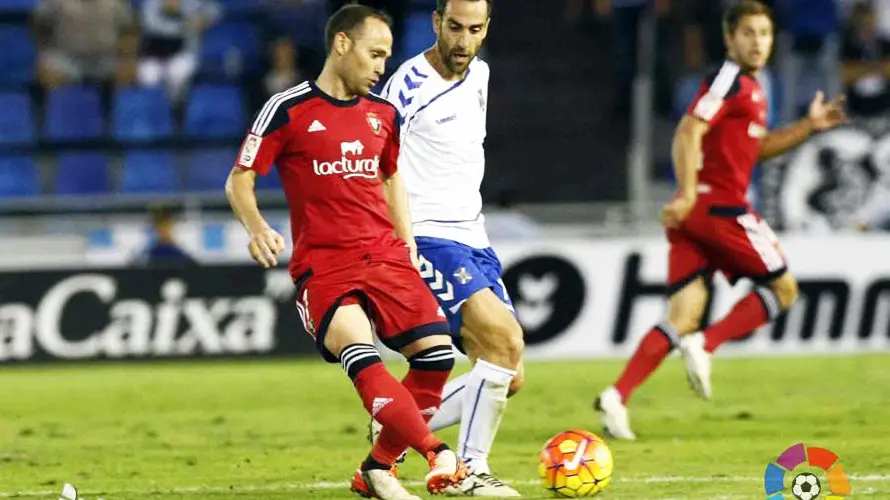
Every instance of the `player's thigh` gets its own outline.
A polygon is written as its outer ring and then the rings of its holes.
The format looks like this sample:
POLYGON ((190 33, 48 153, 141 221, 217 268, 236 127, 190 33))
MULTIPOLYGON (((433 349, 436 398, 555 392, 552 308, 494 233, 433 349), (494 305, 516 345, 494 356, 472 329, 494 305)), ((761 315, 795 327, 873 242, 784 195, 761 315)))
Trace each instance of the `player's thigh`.
POLYGON ((753 212, 731 217, 714 217, 712 224, 714 238, 708 242, 708 251, 718 268, 722 271, 733 281, 743 277, 749 278, 756 282, 766 284, 786 273, 787 269, 785 258, 778 245, 777 239, 769 226, 753 212))
POLYGON ((408 259, 404 261, 381 262, 375 265, 368 273, 363 288, 373 315, 373 320, 378 338, 388 347, 408 356, 434 346, 451 344, 450 330, 444 312, 408 259))
POLYGON ((456 345, 462 349, 461 333, 463 324, 463 305, 477 292, 493 286, 484 271, 478 267, 472 248, 452 241, 437 238, 417 237, 417 241, 420 266, 420 276, 441 306, 449 324, 456 345))
POLYGON ((512 368, 517 366, 520 360, 524 345, 522 328, 513 313, 501 298, 489 287, 478 291, 468 298, 461 308, 462 328, 463 341, 471 343, 478 357, 494 362, 490 357, 496 357, 502 360, 507 360, 512 368))
POLYGON ((342 348, 352 343, 373 343, 372 329, 365 308, 366 302, 362 297, 359 283, 354 280, 352 272, 347 269, 342 271, 326 273, 316 276, 310 271, 296 280, 296 307, 306 332, 313 337, 317 348, 325 360, 332 363, 337 362, 342 348))
POLYGON ((352 300, 335 308, 324 336, 323 345, 332 355, 339 358, 341 351, 346 347, 353 344, 373 344, 373 330, 367 313, 360 303, 352 300))
POLYGON ((671 294, 668 301, 667 322, 673 326, 679 335, 686 335, 694 332, 699 329, 702 317, 707 304, 708 292, 705 276, 698 276, 671 294))
POLYGON ((672 297, 698 278, 709 275, 711 264, 705 250, 698 239, 692 234, 684 230, 670 229, 666 233, 670 245, 668 257, 668 278, 667 283, 668 295, 672 297))

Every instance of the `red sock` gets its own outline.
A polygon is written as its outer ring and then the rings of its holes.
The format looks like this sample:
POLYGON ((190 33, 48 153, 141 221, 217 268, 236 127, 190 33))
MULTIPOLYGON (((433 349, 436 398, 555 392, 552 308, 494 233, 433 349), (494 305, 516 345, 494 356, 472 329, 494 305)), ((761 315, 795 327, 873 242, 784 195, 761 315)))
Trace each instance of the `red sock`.
POLYGON ((622 398, 622 402, 626 404, 632 392, 644 382, 657 368, 668 355, 673 347, 674 339, 678 338, 675 331, 668 323, 663 322, 648 332, 627 364, 624 371, 614 385, 622 398))
POLYGON ((781 312, 780 303, 774 292, 767 288, 759 288, 741 299, 723 319, 706 329, 704 333, 706 351, 712 353, 721 345, 727 341, 744 337, 750 334, 754 330, 770 321, 781 312))
MULTIPOLYGON (((442 392, 454 364, 454 356, 451 346, 439 346, 421 352, 409 359, 410 369, 402 381, 402 385, 408 390, 413 397, 425 422, 429 421, 441 404, 442 392)), ((395 427, 386 425, 378 419, 383 428, 371 452, 370 456, 376 461, 383 464, 393 464, 396 460, 407 448, 407 443, 398 433, 395 427)))
MULTIPOLYGON (((341 354, 341 363, 351 377, 367 411, 386 428, 391 428, 403 442, 424 455, 443 445, 442 441, 432 434, 425 422, 411 393, 386 370, 374 346, 363 344, 354 344, 344 348, 341 354)), ((394 463, 395 456, 392 461, 383 463, 394 463)))

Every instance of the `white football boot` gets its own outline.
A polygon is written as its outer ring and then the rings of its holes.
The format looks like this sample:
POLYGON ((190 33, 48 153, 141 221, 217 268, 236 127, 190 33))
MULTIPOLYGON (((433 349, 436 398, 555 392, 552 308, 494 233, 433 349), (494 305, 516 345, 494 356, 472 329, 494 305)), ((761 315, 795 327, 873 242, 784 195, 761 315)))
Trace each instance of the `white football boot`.
POLYGON ((628 440, 635 440, 636 436, 630 428, 628 411, 622 401, 621 396, 614 386, 609 386, 600 394, 595 403, 595 408, 602 413, 602 423, 608 433, 614 438, 628 440))
POLYGON ((704 348, 705 340, 703 333, 699 332, 681 337, 679 344, 679 349, 685 364, 688 379, 691 387, 698 396, 706 400, 712 398, 711 377, 711 367, 712 363, 711 356, 704 348))
POLYGON ((446 449, 438 453, 429 452, 426 457, 430 467, 430 471, 425 478, 427 489, 431 494, 439 494, 444 492, 447 488, 459 485, 468 476, 468 470, 466 464, 456 456, 453 450, 446 449))
POLYGON ((351 484, 351 490, 363 497, 384 500, 422 500, 422 498, 407 491, 404 487, 390 470, 381 470, 376 469, 365 471, 358 470, 354 475, 351 484))
POLYGON ((444 493, 450 496, 467 496, 497 498, 517 498, 521 497, 520 493, 490 474, 486 473, 470 473, 460 484, 446 489, 444 493))

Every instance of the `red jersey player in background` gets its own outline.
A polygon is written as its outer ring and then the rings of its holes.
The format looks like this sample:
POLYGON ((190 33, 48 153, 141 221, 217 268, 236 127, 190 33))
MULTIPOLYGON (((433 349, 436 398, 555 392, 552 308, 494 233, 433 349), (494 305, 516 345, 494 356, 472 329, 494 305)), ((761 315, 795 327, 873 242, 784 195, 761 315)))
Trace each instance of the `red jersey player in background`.
POLYGON ((420 500, 405 490, 391 470, 398 455, 409 445, 428 459, 431 470, 426 479, 428 491, 437 493, 462 481, 467 467, 428 429, 426 421, 440 405, 442 389, 454 364, 448 326, 442 311, 416 269, 416 252, 404 185, 396 169, 399 152, 399 118, 395 107, 369 92, 384 72, 385 62, 391 53, 392 39, 388 16, 361 5, 347 5, 331 16, 325 32, 329 55, 317 81, 306 82, 272 97, 257 114, 227 182, 226 192, 235 213, 250 235, 249 252, 262 267, 273 267, 285 244, 281 236, 271 229, 259 211, 254 191, 256 174, 265 174, 276 164, 289 204, 294 248, 289 268, 297 289, 297 309, 326 361, 339 362, 352 380, 368 412, 384 426, 380 437, 354 477, 351 488, 361 495, 386 500, 420 500), (387 371, 374 344, 373 330, 384 344, 407 357, 411 368, 401 384, 387 371))
POLYGON ((663 209, 662 217, 670 245, 667 318, 647 333, 618 380, 600 394, 595 406, 603 413, 603 423, 609 433, 618 438, 635 439, 630 428, 626 405, 631 394, 660 364, 676 346, 684 359, 690 384, 697 394, 706 399, 711 397, 711 353, 728 340, 744 337, 789 308, 798 296, 797 282, 787 269, 785 258, 772 231, 748 203, 746 196, 754 166, 760 160, 779 155, 803 143, 812 133, 837 126, 846 122, 842 98, 826 103, 821 92, 812 100, 807 117, 786 128, 770 133, 766 129, 767 103, 756 74, 767 63, 773 45, 774 25, 769 8, 756 1, 744 0, 729 6, 724 16, 723 27, 728 59, 717 72, 704 80, 699 93, 678 126, 673 143, 673 160, 679 186, 677 197, 663 209), (697 333, 707 301, 706 281, 718 269, 732 281, 746 276, 758 285, 720 321, 697 333))

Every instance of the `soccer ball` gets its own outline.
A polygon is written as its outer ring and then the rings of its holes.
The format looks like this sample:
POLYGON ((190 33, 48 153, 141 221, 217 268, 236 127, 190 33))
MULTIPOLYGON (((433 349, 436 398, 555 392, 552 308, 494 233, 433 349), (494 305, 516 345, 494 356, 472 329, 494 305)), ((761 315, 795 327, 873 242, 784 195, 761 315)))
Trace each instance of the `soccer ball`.
POLYGON ((544 482, 544 486, 558 497, 568 497, 573 498, 594 496, 609 485, 613 469, 613 461, 611 452, 603 439, 595 434, 581 430, 571 430, 559 434, 547 441, 540 454, 539 473, 544 482))
POLYGON ((797 500, 812 500, 818 497, 821 490, 821 486, 819 480, 814 474, 808 473, 801 473, 795 477, 792 483, 792 493, 797 500))

